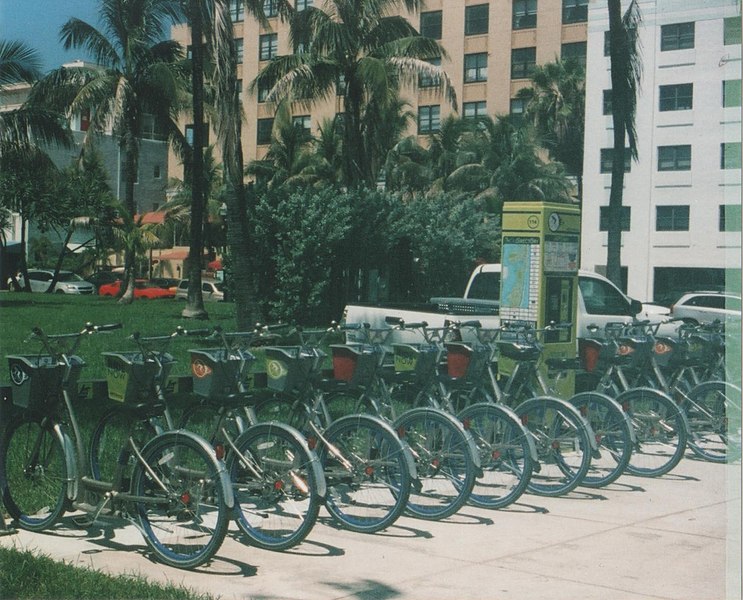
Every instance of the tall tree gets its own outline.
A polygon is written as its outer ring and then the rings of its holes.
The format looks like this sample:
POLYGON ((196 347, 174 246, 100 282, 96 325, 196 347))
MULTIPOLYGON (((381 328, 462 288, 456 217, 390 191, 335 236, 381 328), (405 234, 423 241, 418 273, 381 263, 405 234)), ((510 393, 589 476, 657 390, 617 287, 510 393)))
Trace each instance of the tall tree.
MULTIPOLYGON (((32 99, 66 111, 67 115, 90 114, 90 124, 86 141, 92 140, 92 134, 110 131, 118 137, 123 159, 124 197, 122 205, 128 216, 133 218, 137 211, 134 194, 139 154, 139 145, 145 113, 154 115, 160 126, 171 132, 178 130, 173 108, 178 105, 183 80, 180 64, 182 49, 176 41, 164 40, 166 27, 181 17, 181 3, 177 0, 98 0, 101 29, 77 18, 71 18, 61 27, 60 38, 65 49, 82 48, 93 58, 95 64, 60 68, 47 75, 34 89, 32 99)), ((120 302, 132 302, 134 289, 135 245, 129 245, 125 255, 125 289, 120 302)))
POLYGON ((610 49, 613 138, 611 185, 608 212, 607 277, 621 288, 621 219, 625 165, 628 157, 637 160, 638 156, 635 122, 638 89, 641 77, 641 67, 638 37, 638 30, 641 20, 640 10, 636 0, 631 0, 626 12, 622 15, 621 0, 608 0, 610 49), (629 145, 629 156, 627 156, 626 144, 629 145))
POLYGON ((421 0, 329 0, 320 7, 310 7, 294 14, 290 27, 291 44, 297 51, 293 54, 274 58, 258 75, 250 86, 254 91, 260 87, 270 87, 268 99, 278 100, 286 98, 308 105, 337 93, 343 97, 344 107, 342 116, 344 175, 344 184, 348 186, 372 185, 375 177, 374 167, 381 168, 382 161, 368 155, 374 142, 370 124, 374 119, 366 119, 366 110, 371 108, 378 113, 389 114, 388 108, 398 101, 398 92, 402 85, 417 85, 418 77, 423 75, 438 81, 448 100, 456 105, 455 94, 447 75, 441 68, 427 62, 446 53, 436 40, 420 36, 404 17, 390 14, 402 6, 408 10, 418 10, 421 0))

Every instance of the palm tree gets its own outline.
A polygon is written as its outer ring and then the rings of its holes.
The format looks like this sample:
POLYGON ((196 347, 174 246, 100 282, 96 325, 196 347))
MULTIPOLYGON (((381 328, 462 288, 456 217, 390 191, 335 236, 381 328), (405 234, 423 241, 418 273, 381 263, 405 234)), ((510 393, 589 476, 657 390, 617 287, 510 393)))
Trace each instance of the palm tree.
MULTIPOLYGON (((180 135, 175 115, 184 81, 178 64, 183 55, 180 45, 172 40, 163 40, 166 25, 179 19, 182 4, 177 0, 98 0, 101 30, 77 18, 70 18, 61 28, 60 37, 65 49, 83 48, 93 57, 95 64, 60 68, 47 75, 34 89, 33 99, 66 111, 68 115, 86 113, 90 115, 90 125, 85 143, 90 143, 93 134, 111 130, 119 139, 123 159, 124 199, 122 206, 128 217, 133 217, 137 211, 134 195, 143 118, 146 113, 154 115, 159 125, 173 135, 180 135)), ((135 245, 129 245, 125 257, 125 290, 119 301, 129 303, 133 300, 135 255, 131 252, 135 245)))
POLYGON ((409 11, 418 9, 422 2, 418 0, 329 0, 320 7, 311 7, 295 14, 291 19, 290 34, 293 47, 303 50, 290 55, 276 57, 260 72, 251 85, 253 92, 259 87, 270 87, 268 99, 278 100, 286 98, 309 105, 316 101, 340 93, 344 99, 343 126, 344 184, 349 186, 372 185, 375 178, 374 167, 380 168, 382 163, 369 156, 372 135, 366 113, 368 109, 389 114, 389 107, 398 102, 398 92, 402 85, 416 85, 419 76, 424 75, 438 80, 450 103, 456 104, 455 93, 445 72, 427 61, 446 54, 437 41, 423 37, 401 16, 387 16, 402 5, 409 11))
POLYGON ((607 231, 607 277, 621 288, 621 214, 626 154, 625 146, 628 142, 631 159, 637 160, 638 156, 635 123, 637 93, 641 76, 641 66, 637 32, 642 17, 636 0, 632 0, 623 17, 621 11, 621 0, 608 0, 612 97, 613 147, 610 197, 609 201, 607 231))

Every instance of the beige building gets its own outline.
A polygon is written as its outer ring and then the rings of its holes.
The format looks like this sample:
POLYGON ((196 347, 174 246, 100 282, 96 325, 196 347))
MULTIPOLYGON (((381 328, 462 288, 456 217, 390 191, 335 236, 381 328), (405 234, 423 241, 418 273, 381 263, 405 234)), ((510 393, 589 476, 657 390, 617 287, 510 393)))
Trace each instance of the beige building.
MULTIPOLYGON (((441 61, 456 90, 459 114, 464 116, 495 115, 521 112, 524 104, 515 98, 518 90, 529 84, 530 70, 534 65, 548 63, 558 57, 571 57, 585 62, 586 53, 588 0, 497 0, 489 2, 474 0, 428 0, 420 13, 402 13, 423 35, 439 39, 448 56, 441 61)), ((239 63, 238 70, 246 119, 243 131, 243 144, 246 162, 264 156, 268 148, 275 104, 263 101, 263 91, 253 94, 246 90, 257 73, 272 57, 292 52, 288 34, 288 25, 276 16, 269 17, 269 27, 261 27, 256 20, 244 14, 241 0, 231 0, 233 21, 238 48, 239 63)), ((417 114, 417 133, 423 143, 426 135, 438 130, 441 120, 454 111, 435 87, 427 89, 423 80, 417 89, 403 90, 402 95, 417 114)), ((306 108, 295 109, 292 116, 316 133, 318 123, 342 111, 342 99, 338 97, 333 101, 318 102, 308 113, 306 108)), ((172 37, 187 47, 191 43, 187 26, 173 28, 172 37)), ((182 175, 183 169, 171 152, 169 171, 174 176, 182 175)), ((312 5, 314 0, 296 0, 297 10, 312 5)), ((266 12, 270 15, 273 1, 265 0, 266 12)), ((184 120, 186 134, 191 123, 184 120)), ((214 140, 213 131, 208 138, 214 140)))

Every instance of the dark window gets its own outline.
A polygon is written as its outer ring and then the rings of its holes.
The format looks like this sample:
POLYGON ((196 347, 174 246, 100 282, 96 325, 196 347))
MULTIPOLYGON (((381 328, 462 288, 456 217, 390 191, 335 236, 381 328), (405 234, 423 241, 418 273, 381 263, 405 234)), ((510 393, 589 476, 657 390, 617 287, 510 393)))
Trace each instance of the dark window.
POLYGON ((267 101, 268 95, 271 89, 271 85, 261 82, 258 85, 257 95, 258 93, 258 102, 263 103, 267 101))
POLYGON ((587 20, 588 0, 562 0, 562 20, 563 24, 586 22, 587 20))
POLYGON ((240 22, 244 20, 244 4, 243 0, 230 0, 230 16, 233 22, 240 22))
POLYGON ((311 131, 311 115, 299 115, 293 117, 292 120, 293 125, 297 126, 301 126, 305 132, 310 133, 311 131))
POLYGON ((677 206, 656 206, 656 231, 689 231, 689 205, 679 205, 677 206))
MULTIPOLYGON (((194 124, 188 124, 185 128, 185 134, 186 142, 191 146, 193 146, 194 136, 194 124)), ((204 147, 208 146, 209 141, 209 130, 207 124, 204 124, 203 127, 204 143, 204 147)))
POLYGON ((429 106, 420 106, 418 110, 418 134, 425 134, 439 131, 440 127, 440 105, 431 105, 429 106))
POLYGON ((535 28, 537 25, 537 0, 513 0, 512 27, 515 30, 522 29, 535 28))
POLYGON ((296 0, 296 9, 297 11, 301 11, 313 6, 313 0, 296 0))
POLYGON ((623 315, 630 316, 630 305, 624 296, 612 285, 608 282, 590 277, 579 277, 579 286, 584 302, 587 313, 591 314, 608 315, 623 315))
POLYGON ((687 84, 663 85, 659 87, 659 111, 667 111, 688 110, 693 108, 693 84, 689 83, 687 84))
POLYGON ((586 63, 586 42, 575 42, 571 43, 566 43, 561 45, 561 60, 566 61, 571 60, 576 62, 585 67, 586 63))
POLYGON ((242 106, 243 92, 243 84, 242 79, 238 79, 236 80, 236 84, 238 91, 238 100, 242 106))
POLYGON ((153 170, 153 178, 156 179, 160 179, 161 177, 161 169, 160 165, 154 165, 153 170))
POLYGON ((675 145, 671 146, 658 146, 658 171, 687 171, 691 169, 691 145, 675 145))
POLYGON ((729 231, 740 232, 742 223, 741 220, 741 204, 736 204, 732 205, 719 205, 719 231, 729 231))
POLYGON ((721 143, 721 169, 741 169, 741 142, 721 143))
POLYGON ((270 60, 278 55, 278 34, 274 33, 269 34, 264 34, 259 36, 259 60, 263 61, 270 60))
MULTIPOLYGON (((436 87, 440 84, 440 79, 434 76, 430 76, 426 74, 420 74, 418 82, 419 87, 423 88, 436 87)), ((435 58, 425 61, 432 65, 439 67, 441 66, 441 58, 435 58)))
POLYGON ((487 115, 486 105, 486 101, 478 101, 476 102, 469 102, 463 103, 463 109, 462 116, 465 118, 473 118, 485 116, 487 115))
POLYGON ((243 63, 244 57, 244 40, 241 38, 234 40, 235 47, 236 51, 236 60, 238 64, 243 63))
MULTIPOLYGON (((631 215, 631 207, 627 206, 622 206, 621 209, 620 219, 621 231, 630 231, 631 215)), ((609 227, 609 206, 602 206, 600 209, 600 220, 599 227, 600 231, 608 231, 609 227)))
POLYGON ((536 65, 536 47, 525 48, 513 49, 511 55, 511 79, 516 79, 527 78, 531 76, 533 70, 536 65))
POLYGON ((519 124, 523 122, 525 117, 526 109, 529 100, 524 98, 514 98, 510 100, 510 114, 515 124, 519 124))
POLYGON ((442 35, 442 11, 431 11, 429 12, 422 12, 420 16, 420 32, 421 36, 436 39, 441 39, 442 35))
POLYGON ((336 81, 336 96, 344 96, 346 92, 347 88, 345 80, 345 76, 343 74, 339 74, 336 81))
POLYGON ((724 20, 724 45, 741 45, 741 17, 739 16, 726 18, 724 20))
POLYGON ((722 83, 722 87, 723 107, 741 107, 741 79, 735 80, 724 80, 722 83))
MULTIPOLYGON (((613 148, 603 148, 600 152, 600 173, 611 173, 612 167, 613 148)), ((631 157, 630 148, 625 148, 625 172, 630 172, 631 168, 631 157)))
POLYGON ((266 17, 274 17, 278 15, 278 9, 276 0, 264 0, 263 5, 263 12, 266 17))
POLYGON ((668 51, 694 48, 695 40, 695 26, 694 22, 670 24, 661 26, 661 51, 668 51))
POLYGON ((476 54, 467 54, 464 58, 464 83, 487 81, 487 67, 488 57, 486 53, 478 53, 476 54))
POLYGON ((612 115, 612 89, 607 89, 603 90, 602 109, 602 115, 612 115))
POLYGON ((263 119, 258 119, 257 124, 257 145, 266 145, 271 143, 273 123, 274 119, 272 118, 267 118, 263 119))
POLYGON ((465 35, 471 35, 484 34, 488 32, 488 22, 489 4, 481 4, 465 7, 465 35))
POLYGON ((480 272, 474 278, 471 283, 467 294, 467 298, 475 300, 500 300, 500 273, 490 272, 480 272))

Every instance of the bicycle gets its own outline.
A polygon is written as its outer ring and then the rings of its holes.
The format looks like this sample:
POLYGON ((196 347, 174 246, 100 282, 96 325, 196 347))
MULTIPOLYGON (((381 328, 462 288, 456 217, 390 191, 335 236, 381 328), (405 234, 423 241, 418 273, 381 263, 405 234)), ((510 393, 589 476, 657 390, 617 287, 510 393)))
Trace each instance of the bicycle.
MULTIPOLYGON (((204 440, 189 432, 173 431, 138 439, 133 422, 117 451, 111 479, 103 480, 93 477, 88 468, 82 434, 74 405, 78 379, 85 362, 75 354, 84 335, 121 328, 119 324, 97 326, 88 323, 80 332, 66 334, 48 335, 36 326, 31 337, 40 342, 44 350, 34 355, 8 357, 14 388, 13 401, 17 409, 6 425, 0 444, 0 484, 6 509, 22 528, 40 532, 57 523, 68 509, 83 510, 88 520, 77 524, 90 525, 101 520, 124 521, 135 525, 158 560, 171 566, 192 569, 209 561, 219 549, 227 531, 229 510, 234 502, 224 463, 218 460, 204 440)), ((131 407, 133 415, 147 412, 148 408, 135 405, 131 407)))

